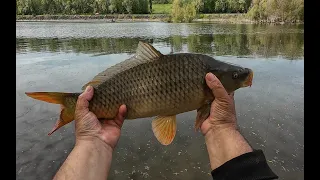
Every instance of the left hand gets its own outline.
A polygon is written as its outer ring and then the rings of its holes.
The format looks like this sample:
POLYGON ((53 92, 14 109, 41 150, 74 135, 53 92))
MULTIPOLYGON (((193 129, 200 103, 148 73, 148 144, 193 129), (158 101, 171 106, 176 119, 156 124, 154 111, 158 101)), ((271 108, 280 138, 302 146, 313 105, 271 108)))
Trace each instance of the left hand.
POLYGON ((97 138, 113 149, 115 148, 120 137, 121 128, 123 124, 125 118, 125 114, 127 110, 125 105, 121 105, 119 108, 119 111, 115 119, 111 120, 105 120, 99 121, 94 113, 89 110, 89 102, 92 98, 94 93, 94 89, 92 86, 88 86, 84 92, 79 96, 77 101, 75 113, 76 140, 76 141, 83 140, 89 140, 97 138))
POLYGON ((209 133, 207 132, 219 131, 225 129, 236 129, 237 125, 234 97, 234 92, 233 92, 229 94, 227 92, 220 81, 214 74, 210 73, 209 72, 206 76, 206 82, 208 86, 212 91, 213 94, 215 98, 211 105, 210 114, 210 116, 202 123, 201 128, 201 132, 205 135, 209 133))

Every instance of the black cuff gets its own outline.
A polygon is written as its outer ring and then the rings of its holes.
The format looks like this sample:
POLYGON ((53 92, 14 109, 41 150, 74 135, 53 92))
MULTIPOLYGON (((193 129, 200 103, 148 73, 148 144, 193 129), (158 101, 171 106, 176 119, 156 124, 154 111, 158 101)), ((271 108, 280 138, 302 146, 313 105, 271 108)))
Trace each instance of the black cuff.
POLYGON ((228 179, 237 180, 263 180, 278 179, 278 176, 271 170, 266 161, 266 159, 262 151, 263 150, 254 150, 253 152, 247 153, 239 156, 228 161, 222 165, 211 172, 212 176, 214 180, 230 180, 228 179))

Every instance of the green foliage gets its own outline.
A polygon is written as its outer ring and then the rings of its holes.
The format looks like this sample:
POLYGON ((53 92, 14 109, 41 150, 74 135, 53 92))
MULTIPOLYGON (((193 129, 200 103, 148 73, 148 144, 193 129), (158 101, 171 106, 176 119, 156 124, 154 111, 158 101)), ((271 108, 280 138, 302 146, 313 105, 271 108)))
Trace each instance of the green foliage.
POLYGON ((283 22, 289 22, 296 21, 298 20, 303 21, 304 17, 304 0, 255 0, 252 2, 252 6, 248 13, 248 17, 255 20, 266 20, 272 22, 282 21, 283 22))
POLYGON ((199 10, 203 13, 211 13, 215 12, 215 1, 217 0, 203 0, 203 9, 199 10))
POLYGON ((248 10, 252 1, 253 0, 194 0, 199 3, 197 3, 199 7, 198 8, 199 12, 204 13, 246 13, 248 10))
POLYGON ((126 11, 130 14, 132 13, 134 4, 134 0, 125 0, 122 2, 122 6, 125 7, 126 11))
POLYGON ((191 0, 191 3, 190 0, 188 4, 192 4, 195 8, 196 12, 198 13, 204 8, 204 4, 203 0, 191 0))
POLYGON ((192 1, 174 0, 173 2, 171 15, 172 17, 173 22, 190 22, 196 17, 197 13, 197 6, 198 8, 200 7, 197 3, 196 1, 192 1))
POLYGON ((226 0, 216 0, 215 3, 215 11, 218 12, 228 12, 226 11, 227 9, 227 4, 226 0))
POLYGON ((29 15, 52 14, 88 14, 99 13, 103 14, 112 13, 130 13, 143 14, 148 13, 149 9, 148 4, 148 0, 16 0, 17 5, 16 10, 16 14, 21 15, 29 15))
POLYGON ((175 22, 182 22, 183 20, 183 11, 184 11, 182 2, 180 1, 182 0, 174 0, 173 2, 171 16, 172 16, 172 20, 175 22))
POLYGON ((182 19, 186 22, 190 22, 196 17, 197 11, 196 13, 197 9, 198 8, 194 8, 197 7, 194 1, 193 2, 186 4, 184 8, 184 19, 182 19))
POLYGON ((172 0, 153 0, 152 2, 155 4, 171 4, 172 2, 172 0))

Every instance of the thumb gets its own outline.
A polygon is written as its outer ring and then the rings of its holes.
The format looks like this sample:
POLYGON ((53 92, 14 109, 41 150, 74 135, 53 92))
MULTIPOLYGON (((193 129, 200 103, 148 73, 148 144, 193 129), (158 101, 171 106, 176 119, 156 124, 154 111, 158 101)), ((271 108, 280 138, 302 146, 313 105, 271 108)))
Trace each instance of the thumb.
POLYGON ((92 86, 87 86, 87 88, 85 90, 78 98, 76 107, 76 111, 89 111, 88 106, 89 106, 89 102, 92 98, 94 93, 94 90, 92 86))
POLYGON ((219 100, 223 99, 228 96, 228 94, 227 92, 223 86, 220 81, 215 75, 211 73, 207 73, 205 78, 206 80, 206 82, 208 86, 212 91, 214 96, 215 96, 215 98, 219 100))

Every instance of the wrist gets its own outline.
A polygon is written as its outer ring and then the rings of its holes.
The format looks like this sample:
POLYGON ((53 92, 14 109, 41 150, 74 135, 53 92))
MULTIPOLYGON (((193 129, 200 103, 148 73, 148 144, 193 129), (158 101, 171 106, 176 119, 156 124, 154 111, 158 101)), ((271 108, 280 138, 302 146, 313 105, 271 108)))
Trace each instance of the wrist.
POLYGON ((214 136, 214 138, 221 136, 225 136, 224 135, 229 133, 232 132, 237 131, 237 125, 234 123, 230 123, 226 124, 212 125, 211 126, 204 135, 206 139, 211 137, 214 136))
POLYGON ((99 138, 94 136, 83 136, 81 137, 76 137, 76 142, 75 146, 86 147, 93 147, 94 149, 98 149, 100 151, 106 152, 106 153, 110 152, 112 155, 113 149, 109 144, 108 144, 103 141, 99 138))
POLYGON ((235 126, 230 126, 226 127, 220 128, 217 129, 208 131, 205 136, 205 141, 207 148, 210 160, 211 168, 215 169, 230 160, 243 154, 250 152, 252 152, 252 149, 241 134, 240 133, 235 126))

